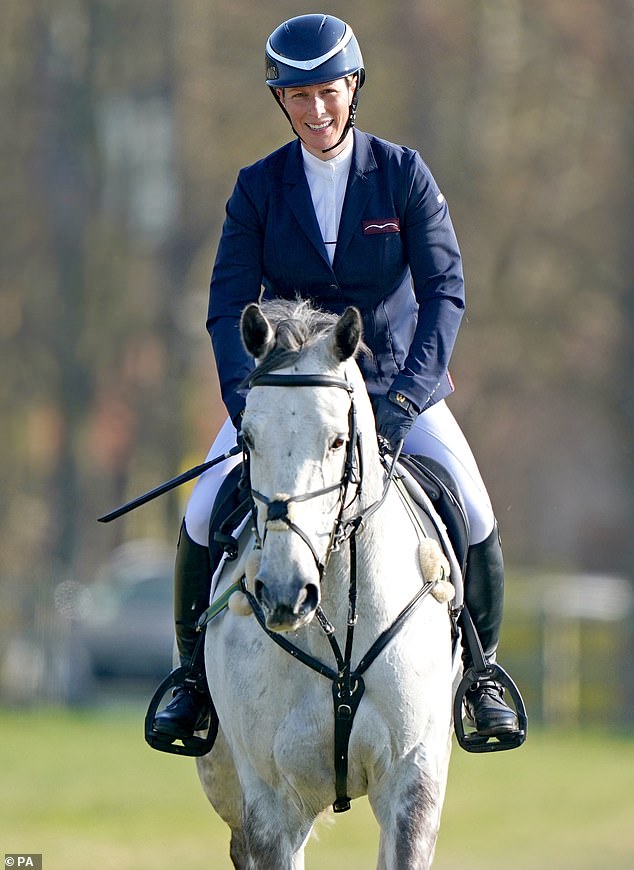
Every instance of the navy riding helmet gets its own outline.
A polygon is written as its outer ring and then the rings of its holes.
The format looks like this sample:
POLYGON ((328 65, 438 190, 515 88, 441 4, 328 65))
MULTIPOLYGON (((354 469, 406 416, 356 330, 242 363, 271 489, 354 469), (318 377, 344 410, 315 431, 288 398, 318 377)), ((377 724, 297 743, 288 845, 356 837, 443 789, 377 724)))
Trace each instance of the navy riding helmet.
POLYGON ((348 121, 338 142, 323 153, 337 147, 355 124, 359 91, 365 80, 365 71, 359 45, 350 26, 336 17, 322 14, 306 14, 289 19, 276 28, 267 40, 265 53, 266 69, 266 83, 285 114, 289 117, 276 92, 276 88, 299 87, 333 81, 354 74, 357 78, 357 86, 350 106, 348 121))

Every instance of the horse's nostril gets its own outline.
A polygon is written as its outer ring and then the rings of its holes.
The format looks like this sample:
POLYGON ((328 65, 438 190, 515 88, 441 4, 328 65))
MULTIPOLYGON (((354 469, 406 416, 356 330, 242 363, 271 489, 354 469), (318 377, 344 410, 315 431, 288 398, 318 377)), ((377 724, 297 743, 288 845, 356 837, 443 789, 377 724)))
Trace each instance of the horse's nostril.
POLYGON ((255 597, 259 604, 263 604, 266 598, 266 588, 265 584, 261 579, 256 577, 254 581, 254 589, 255 597))
POLYGON ((308 582, 300 594, 298 601, 298 613, 305 613, 310 612, 316 609, 319 603, 319 588, 314 584, 308 582))
POLYGON ((288 617, 305 618, 314 612, 319 604, 320 598, 319 585, 309 582, 300 587, 298 592, 289 594, 275 595, 275 588, 268 585, 265 578, 255 577, 253 583, 254 595, 256 600, 266 613, 279 615, 284 614, 288 617))

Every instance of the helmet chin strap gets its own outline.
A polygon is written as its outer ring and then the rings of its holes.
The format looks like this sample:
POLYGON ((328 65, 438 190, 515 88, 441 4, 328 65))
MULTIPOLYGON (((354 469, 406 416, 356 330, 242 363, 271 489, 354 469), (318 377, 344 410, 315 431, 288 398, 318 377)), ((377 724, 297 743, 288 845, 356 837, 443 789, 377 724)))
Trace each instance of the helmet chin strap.
POLYGON ((355 126, 356 120, 356 114, 358 98, 358 89, 355 90, 349 109, 349 114, 347 122, 338 141, 332 146, 326 149, 322 149, 322 153, 325 154, 339 147, 346 137, 351 129, 355 126))

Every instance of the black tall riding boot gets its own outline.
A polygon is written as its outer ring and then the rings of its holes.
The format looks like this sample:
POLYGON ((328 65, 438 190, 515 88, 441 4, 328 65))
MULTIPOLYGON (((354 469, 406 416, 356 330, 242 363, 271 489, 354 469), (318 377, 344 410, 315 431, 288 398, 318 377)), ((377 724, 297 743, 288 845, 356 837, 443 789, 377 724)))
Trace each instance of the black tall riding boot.
POLYGON ((198 544, 190 538, 183 521, 180 532, 175 563, 174 590, 174 607, 176 639, 181 664, 186 670, 185 683, 176 689, 172 700, 163 711, 154 717, 153 730, 177 738, 189 737, 204 726, 210 711, 210 702, 205 673, 203 646, 201 635, 196 629, 197 620, 209 604, 211 569, 208 548, 198 544))
MULTIPOLYGON (((489 662, 494 663, 499 639, 503 612, 504 590, 504 564, 497 522, 490 536, 480 543, 469 548, 465 576, 465 601, 481 643, 485 656, 489 662)), ((504 690, 494 679, 483 679, 473 684, 466 694, 465 701, 468 718, 477 732, 483 736, 499 736, 517 730, 519 726, 516 714, 503 700, 504 690)), ((463 656, 465 670, 473 664, 468 650, 465 646, 463 656)))

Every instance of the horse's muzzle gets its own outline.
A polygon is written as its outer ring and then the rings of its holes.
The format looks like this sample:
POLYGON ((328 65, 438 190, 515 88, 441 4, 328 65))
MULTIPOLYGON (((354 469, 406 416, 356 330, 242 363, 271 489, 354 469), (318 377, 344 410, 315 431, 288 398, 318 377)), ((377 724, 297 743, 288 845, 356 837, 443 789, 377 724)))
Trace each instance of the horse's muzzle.
POLYGON ((295 631, 310 621, 314 615, 320 600, 319 588, 315 583, 302 581, 298 579, 282 586, 278 582, 270 583, 261 574, 255 577, 254 585, 255 597, 265 616, 267 628, 272 631, 281 632, 295 631))

